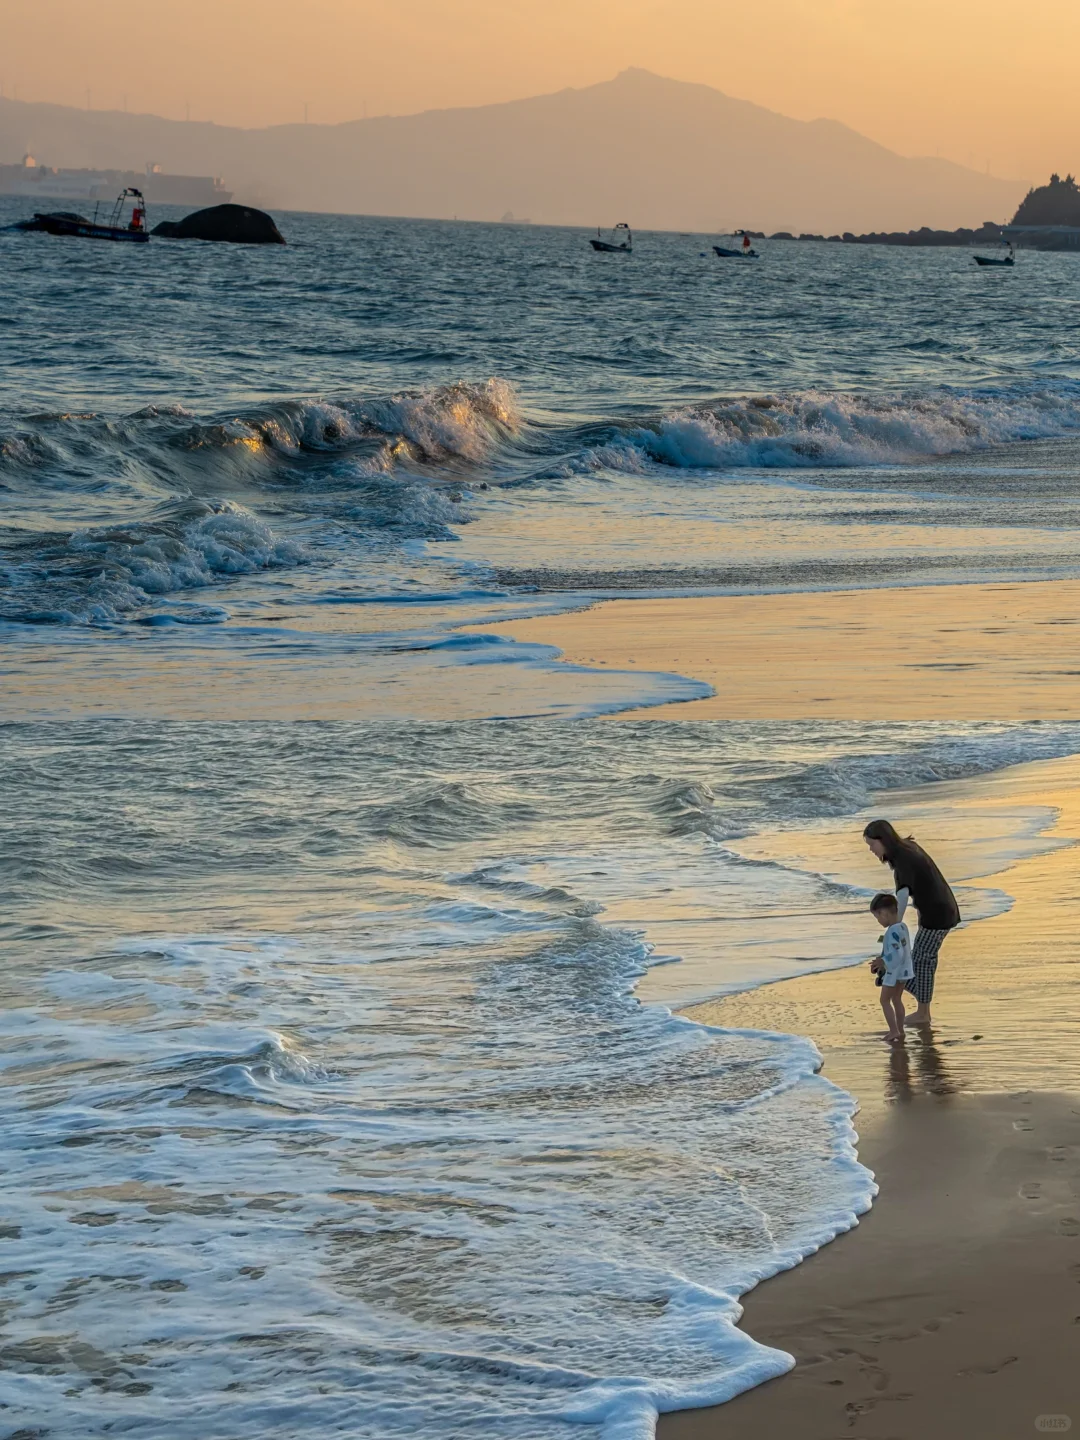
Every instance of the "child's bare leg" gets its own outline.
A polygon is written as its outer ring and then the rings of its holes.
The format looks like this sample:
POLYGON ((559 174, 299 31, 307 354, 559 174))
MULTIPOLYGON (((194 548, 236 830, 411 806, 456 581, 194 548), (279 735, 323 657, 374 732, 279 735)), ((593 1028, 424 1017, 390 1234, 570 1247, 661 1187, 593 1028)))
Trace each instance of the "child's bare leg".
POLYGON ((897 1038, 897 1025, 895 1013, 895 986, 882 986, 880 992, 880 1001, 887 1027, 887 1039, 892 1040, 897 1038))
POLYGON ((895 987, 892 999, 895 1031, 900 1040, 904 1038, 905 1010, 903 998, 904 990, 902 984, 895 987))

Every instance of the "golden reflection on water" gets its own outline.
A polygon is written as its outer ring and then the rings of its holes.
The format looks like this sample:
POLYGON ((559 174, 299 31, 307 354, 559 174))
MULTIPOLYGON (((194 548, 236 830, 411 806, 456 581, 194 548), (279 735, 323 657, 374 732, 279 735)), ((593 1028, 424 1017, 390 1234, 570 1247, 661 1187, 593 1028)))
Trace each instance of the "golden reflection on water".
MULTIPOLYGON (((581 613, 510 622, 493 628, 518 639, 557 645, 571 662, 677 673, 709 683, 717 693, 712 698, 650 710, 650 718, 693 720, 829 718, 844 720, 906 719, 1076 719, 1077 674, 1080 669, 1080 581, 1032 582, 807 593, 610 601, 581 613)), ((641 718, 643 712, 627 712, 618 718, 641 718)))

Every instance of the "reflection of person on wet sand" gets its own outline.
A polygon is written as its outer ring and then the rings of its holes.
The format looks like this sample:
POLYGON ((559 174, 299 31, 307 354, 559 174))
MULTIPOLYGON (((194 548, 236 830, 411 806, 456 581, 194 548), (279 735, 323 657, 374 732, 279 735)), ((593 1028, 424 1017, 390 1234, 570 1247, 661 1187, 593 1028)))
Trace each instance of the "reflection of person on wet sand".
POLYGON ((912 953, 914 976, 905 986, 917 1001, 917 1009, 905 1017, 908 1025, 929 1025, 931 1021, 931 1004, 940 949, 949 932, 960 923, 960 914, 954 894, 933 860, 912 837, 902 838, 887 820, 874 820, 864 828, 864 839, 874 855, 893 870, 899 918, 902 919, 909 899, 920 916, 912 953))
POLYGON ((933 1043, 932 1032, 927 1028, 921 1028, 912 1044, 890 1046, 890 1051, 885 1096, 888 1101, 911 1102, 919 1095, 932 1096, 939 1098, 956 1094, 959 1086, 946 1063, 944 1053, 933 1043))

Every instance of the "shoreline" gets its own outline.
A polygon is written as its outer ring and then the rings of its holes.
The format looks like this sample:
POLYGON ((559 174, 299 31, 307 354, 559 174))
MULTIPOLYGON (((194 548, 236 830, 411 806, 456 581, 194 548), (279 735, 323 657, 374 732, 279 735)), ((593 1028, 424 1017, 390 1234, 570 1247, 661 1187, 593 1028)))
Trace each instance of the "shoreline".
POLYGON ((866 589, 599 601, 582 610, 462 629, 464 633, 485 633, 558 648, 566 665, 606 671, 676 674, 711 687, 711 697, 620 711, 614 719, 810 719, 1003 720, 1080 718, 1080 580, 1032 580, 866 589))
POLYGON ((900 1052, 882 1044, 875 992, 858 967, 820 972, 685 1008, 689 1017, 712 1025, 810 1032, 823 1055, 823 1074, 857 1099, 858 1158, 876 1173, 881 1192, 857 1226, 793 1269, 772 1277, 743 1297, 743 1328, 757 1340, 795 1356, 795 1369, 716 1407, 660 1415, 657 1440, 770 1440, 786 1432, 810 1440, 854 1434, 861 1440, 950 1440, 959 1433, 1001 1440, 1032 1433, 1039 1418, 1063 1416, 1080 1426, 1080 1383, 1075 1374, 1080 1288, 1080 1049, 1074 1016, 1080 946, 1073 843, 1080 839, 1080 756, 1013 766, 969 782, 979 797, 1054 808, 1050 837, 1067 843, 1010 863, 990 877, 1014 897, 1012 909, 957 931, 943 949, 932 1032, 913 1032, 900 1052))

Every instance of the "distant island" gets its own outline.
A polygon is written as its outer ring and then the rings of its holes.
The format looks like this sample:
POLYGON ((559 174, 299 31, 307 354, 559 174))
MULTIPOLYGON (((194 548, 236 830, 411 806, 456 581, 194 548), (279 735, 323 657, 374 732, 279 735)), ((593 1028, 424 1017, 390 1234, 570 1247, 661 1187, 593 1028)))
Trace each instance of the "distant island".
POLYGON ((1080 188, 1072 175, 1067 175, 1064 180, 1054 173, 1046 185, 1030 190, 1020 205, 1012 221, 1012 226, 1051 227, 1080 227, 1080 188))
MULTIPOLYGON (((826 234, 777 232, 770 237, 775 240, 824 241, 847 243, 923 247, 1000 244, 1004 239, 1031 249, 1080 251, 1080 187, 1073 176, 1052 174, 1047 184, 1030 190, 1009 222, 984 221, 978 229, 964 228, 945 230, 924 226, 917 230, 885 232, 826 234)), ((747 231, 754 238, 766 238, 762 232, 747 231)))

